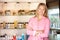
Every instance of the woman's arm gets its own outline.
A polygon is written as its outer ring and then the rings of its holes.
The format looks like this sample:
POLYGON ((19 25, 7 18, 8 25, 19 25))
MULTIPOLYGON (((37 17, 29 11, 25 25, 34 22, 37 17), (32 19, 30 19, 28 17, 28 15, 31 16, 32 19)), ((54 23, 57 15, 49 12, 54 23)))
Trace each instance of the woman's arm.
POLYGON ((35 32, 32 27, 33 27, 32 22, 33 24, 33 20, 31 19, 30 19, 27 26, 26 25, 27 34, 30 35, 34 36, 35 34, 35 32))
POLYGON ((27 28, 27 34, 30 35, 34 36, 35 35, 35 31, 31 28, 29 28, 31 27, 27 28))
POLYGON ((43 37, 48 37, 50 28, 50 21, 48 20, 47 19, 44 31, 44 33, 40 33, 40 36, 43 37))

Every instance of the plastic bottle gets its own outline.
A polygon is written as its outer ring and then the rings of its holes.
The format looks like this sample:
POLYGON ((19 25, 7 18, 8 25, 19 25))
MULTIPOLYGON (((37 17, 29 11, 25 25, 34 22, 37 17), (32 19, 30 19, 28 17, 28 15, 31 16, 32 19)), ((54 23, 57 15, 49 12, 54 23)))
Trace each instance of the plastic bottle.
POLYGON ((13 39, 14 40, 16 40, 16 36, 14 34, 13 39))
POLYGON ((21 38, 22 36, 22 40, 24 40, 24 34, 23 32, 21 38))

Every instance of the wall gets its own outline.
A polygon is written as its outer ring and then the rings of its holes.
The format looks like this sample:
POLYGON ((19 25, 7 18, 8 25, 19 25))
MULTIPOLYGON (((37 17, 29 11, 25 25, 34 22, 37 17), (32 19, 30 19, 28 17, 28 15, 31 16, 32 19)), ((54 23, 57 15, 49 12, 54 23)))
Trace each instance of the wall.
POLYGON ((30 15, 27 15, 23 16, 0 16, 0 23, 4 22, 2 21, 9 22, 14 22, 16 20, 19 22, 28 22, 30 18, 34 16, 35 15, 32 15, 28 16, 30 15))
POLYGON ((46 3, 46 0, 22 0, 24 1, 20 0, 0 0, 0 2, 41 2, 46 3))

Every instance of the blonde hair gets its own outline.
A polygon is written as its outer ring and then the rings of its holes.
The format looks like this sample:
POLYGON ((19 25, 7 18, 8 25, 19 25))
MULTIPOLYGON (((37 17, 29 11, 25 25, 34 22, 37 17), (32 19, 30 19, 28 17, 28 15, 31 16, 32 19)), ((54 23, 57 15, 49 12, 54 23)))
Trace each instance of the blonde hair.
MULTIPOLYGON (((40 3, 37 8, 37 9, 41 6, 44 6, 45 8, 45 14, 44 12, 43 16, 48 18, 47 13, 48 12, 46 4, 42 3, 40 3)), ((36 11, 36 15, 34 16, 39 16, 37 14, 37 10, 36 11)))

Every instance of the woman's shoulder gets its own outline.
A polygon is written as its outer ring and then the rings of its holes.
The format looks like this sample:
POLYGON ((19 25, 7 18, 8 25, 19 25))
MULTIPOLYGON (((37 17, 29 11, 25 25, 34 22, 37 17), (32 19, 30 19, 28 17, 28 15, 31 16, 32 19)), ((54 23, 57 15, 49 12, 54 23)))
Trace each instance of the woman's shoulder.
POLYGON ((34 20, 35 18, 36 17, 31 17, 30 20, 34 20))
POLYGON ((49 18, 45 17, 44 18, 45 21, 50 21, 49 18))
POLYGON ((32 17, 28 20, 30 21, 34 21, 35 17, 32 17))

